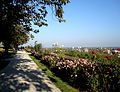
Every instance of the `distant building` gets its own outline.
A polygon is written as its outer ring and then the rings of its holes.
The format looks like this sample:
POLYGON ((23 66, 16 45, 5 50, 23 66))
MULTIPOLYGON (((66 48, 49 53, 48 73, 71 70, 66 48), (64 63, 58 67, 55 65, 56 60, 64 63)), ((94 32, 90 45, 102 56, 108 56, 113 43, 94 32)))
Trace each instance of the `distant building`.
POLYGON ((54 48, 64 48, 64 45, 57 44, 59 43, 57 42, 58 43, 53 43, 52 46, 54 48))
POLYGON ((80 47, 72 47, 72 50, 76 50, 77 51, 82 52, 82 48, 80 47))
POLYGON ((85 52, 89 52, 88 48, 84 48, 83 52, 84 51, 85 52))
POLYGON ((72 47, 72 50, 74 50, 74 47, 72 47))
POLYGON ((120 49, 119 48, 117 49, 113 49, 112 52, 114 54, 120 54, 120 49))
POLYGON ((107 53, 110 54, 112 52, 109 50, 107 50, 107 53))

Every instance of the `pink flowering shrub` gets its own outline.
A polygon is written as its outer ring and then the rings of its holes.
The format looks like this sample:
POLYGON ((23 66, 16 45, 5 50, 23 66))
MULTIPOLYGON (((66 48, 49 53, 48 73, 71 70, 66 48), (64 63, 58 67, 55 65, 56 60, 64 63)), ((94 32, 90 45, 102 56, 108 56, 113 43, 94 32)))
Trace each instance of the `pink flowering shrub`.
POLYGON ((44 64, 55 73, 55 75, 60 77, 60 78, 74 87, 80 90, 80 91, 91 92, 119 92, 120 78, 120 58, 116 58, 119 56, 115 55, 112 56, 108 55, 102 55, 97 53, 99 52, 82 53, 74 51, 67 51, 69 52, 64 51, 65 54, 60 54, 63 52, 56 52, 58 53, 52 52, 46 53, 46 50, 44 53, 38 52, 40 53, 36 52, 33 51, 32 55, 36 57, 36 58, 40 60, 40 62, 44 64))
MULTIPOLYGON (((61 57, 57 55, 47 55, 43 57, 41 62, 48 66, 53 72, 63 80, 67 82, 71 85, 79 89, 79 90, 96 91, 101 91, 108 92, 112 90, 114 91, 118 86, 115 85, 118 84, 119 84, 119 80, 118 75, 119 77, 118 73, 116 74, 114 73, 119 71, 118 70, 114 64, 106 64, 98 62, 94 63, 91 62, 86 59, 74 58, 68 57, 63 56, 61 57)), ((104 60, 104 57, 103 58, 104 60)))

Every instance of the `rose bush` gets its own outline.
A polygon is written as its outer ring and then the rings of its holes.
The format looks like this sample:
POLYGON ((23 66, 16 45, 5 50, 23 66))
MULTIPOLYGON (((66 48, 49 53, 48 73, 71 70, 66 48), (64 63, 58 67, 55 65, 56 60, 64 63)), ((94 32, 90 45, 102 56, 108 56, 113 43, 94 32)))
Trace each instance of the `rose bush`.
POLYGON ((119 63, 120 59, 117 55, 111 55, 113 56, 107 55, 102 55, 97 52, 91 52, 89 53, 72 51, 65 51, 64 49, 64 54, 60 52, 55 53, 55 51, 54 49, 52 53, 52 50, 48 51, 43 50, 44 51, 40 52, 35 53, 34 50, 32 55, 33 55, 39 59, 40 59, 40 62, 46 65, 52 71, 63 80, 76 88, 82 91, 95 92, 118 92, 120 83, 120 61, 119 63), (48 52, 50 53, 45 53, 48 52), (73 52, 73 57, 72 55, 73 52), (41 54, 42 52, 42 56, 41 54))

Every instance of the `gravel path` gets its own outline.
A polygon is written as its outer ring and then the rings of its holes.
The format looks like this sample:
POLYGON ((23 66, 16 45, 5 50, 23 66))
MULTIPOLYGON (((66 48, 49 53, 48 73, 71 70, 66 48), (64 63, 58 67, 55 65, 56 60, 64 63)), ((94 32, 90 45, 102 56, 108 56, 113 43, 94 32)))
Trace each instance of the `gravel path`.
POLYGON ((0 72, 0 92, 61 92, 49 79, 46 75, 45 76, 43 72, 42 74, 41 68, 40 70, 37 65, 32 60, 25 51, 18 51, 16 55, 16 57, 12 58, 10 63, 6 68, 1 71, 0 72))

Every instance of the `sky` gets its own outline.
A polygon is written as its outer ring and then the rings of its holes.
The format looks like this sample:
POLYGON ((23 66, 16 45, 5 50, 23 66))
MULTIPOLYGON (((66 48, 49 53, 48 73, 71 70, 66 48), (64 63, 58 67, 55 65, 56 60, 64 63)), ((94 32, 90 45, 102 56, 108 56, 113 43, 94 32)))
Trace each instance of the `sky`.
MULTIPOLYGON (((42 43, 43 47, 52 47, 52 44, 55 43, 60 43, 58 44, 63 45, 66 47, 120 47, 120 0, 71 0, 71 3, 70 3, 64 7, 64 17, 67 21, 64 23, 59 23, 50 11, 48 11, 49 13, 47 17, 48 23, 48 27, 44 27, 40 28, 40 32, 36 34, 34 34, 35 38, 27 43, 27 45, 33 45, 36 40, 38 44, 39 43, 42 43)), ((35 25, 34 28, 36 28, 35 25)))

